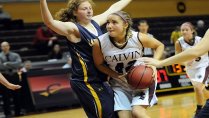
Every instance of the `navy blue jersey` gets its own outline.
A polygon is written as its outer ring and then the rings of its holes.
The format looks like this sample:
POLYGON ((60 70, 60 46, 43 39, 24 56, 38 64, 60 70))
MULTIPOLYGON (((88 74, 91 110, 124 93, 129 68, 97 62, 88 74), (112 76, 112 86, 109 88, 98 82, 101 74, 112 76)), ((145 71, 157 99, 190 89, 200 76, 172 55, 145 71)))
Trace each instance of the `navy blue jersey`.
POLYGON ((69 41, 68 40, 68 45, 69 49, 72 59, 72 79, 75 80, 87 82, 98 81, 102 81, 100 80, 105 79, 105 75, 98 71, 94 65, 94 63, 92 53, 92 48, 91 43, 92 39, 96 39, 99 36, 102 35, 102 32, 99 25, 94 21, 92 20, 91 22, 97 31, 98 32, 98 36, 97 36, 88 31, 86 28, 77 23, 76 24, 77 28, 78 27, 80 34, 81 41, 77 43, 73 43, 69 41), (87 77, 91 77, 91 79, 89 78, 87 77))

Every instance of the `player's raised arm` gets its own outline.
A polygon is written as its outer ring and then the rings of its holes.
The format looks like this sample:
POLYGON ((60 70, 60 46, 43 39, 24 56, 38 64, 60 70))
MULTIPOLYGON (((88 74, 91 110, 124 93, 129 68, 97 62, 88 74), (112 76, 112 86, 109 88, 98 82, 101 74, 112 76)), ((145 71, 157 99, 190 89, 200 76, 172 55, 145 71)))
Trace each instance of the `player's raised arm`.
POLYGON ((106 10, 106 11, 99 15, 93 17, 92 19, 96 21, 100 26, 104 24, 104 22, 105 24, 107 20, 107 16, 113 13, 121 10, 129 4, 132 0, 121 0, 117 2, 110 6, 109 9, 106 10))
POLYGON ((57 33, 61 35, 67 36, 68 35, 76 30, 78 30, 75 24, 71 22, 63 22, 56 20, 55 21, 51 14, 48 8, 46 0, 40 0, 40 6, 42 18, 45 24, 46 25, 51 29, 57 33))

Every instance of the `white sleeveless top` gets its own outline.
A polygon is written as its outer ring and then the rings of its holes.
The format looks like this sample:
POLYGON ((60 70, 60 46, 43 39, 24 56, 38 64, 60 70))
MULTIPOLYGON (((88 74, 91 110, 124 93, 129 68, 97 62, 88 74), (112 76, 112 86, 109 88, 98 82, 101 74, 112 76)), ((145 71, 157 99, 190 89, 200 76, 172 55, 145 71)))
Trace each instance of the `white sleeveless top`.
POLYGON ((115 45, 114 41, 111 40, 108 33, 106 33, 98 37, 100 42, 101 49, 105 60, 110 68, 115 71, 119 73, 126 73, 135 62, 138 58, 142 57, 143 53, 143 48, 142 43, 141 43, 139 38, 138 37, 138 32, 132 31, 133 36, 132 37, 128 39, 127 43, 122 48, 116 46, 118 45, 115 45))

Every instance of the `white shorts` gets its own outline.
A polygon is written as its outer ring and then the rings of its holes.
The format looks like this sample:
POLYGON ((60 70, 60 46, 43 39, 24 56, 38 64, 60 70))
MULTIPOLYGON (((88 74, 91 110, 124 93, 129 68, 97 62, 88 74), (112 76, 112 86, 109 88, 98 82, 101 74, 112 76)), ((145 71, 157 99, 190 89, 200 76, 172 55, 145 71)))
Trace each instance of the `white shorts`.
POLYGON ((156 102, 157 104, 157 98, 155 93, 156 89, 157 82, 153 83, 149 88, 143 90, 137 89, 139 90, 129 91, 124 89, 120 87, 113 87, 114 93, 114 99, 115 103, 114 107, 114 111, 125 110, 132 110, 132 106, 138 105, 153 106, 156 102))
POLYGON ((209 73, 209 66, 207 67, 202 67, 194 69, 186 69, 186 72, 189 77, 192 81, 199 82, 205 84, 207 87, 207 80, 209 73))

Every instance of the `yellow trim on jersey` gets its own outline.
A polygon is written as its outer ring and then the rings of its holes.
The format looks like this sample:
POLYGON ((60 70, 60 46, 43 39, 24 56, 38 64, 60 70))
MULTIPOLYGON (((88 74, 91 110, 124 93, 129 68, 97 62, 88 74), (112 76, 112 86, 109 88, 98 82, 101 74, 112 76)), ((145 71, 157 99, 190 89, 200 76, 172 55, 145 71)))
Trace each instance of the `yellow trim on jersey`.
POLYGON ((95 100, 97 107, 97 112, 99 112, 98 116, 99 114, 99 118, 102 118, 102 109, 100 100, 97 94, 90 84, 88 82, 87 70, 84 62, 82 59, 82 58, 77 52, 78 57, 79 55, 79 60, 82 66, 84 77, 84 82, 86 83, 87 89, 88 87, 90 91, 93 96, 94 99, 95 97, 94 101, 95 100))

